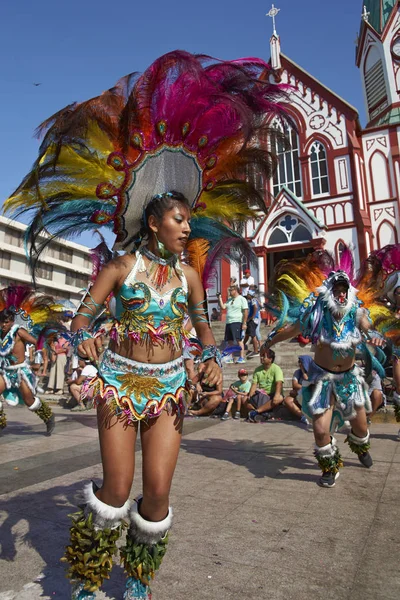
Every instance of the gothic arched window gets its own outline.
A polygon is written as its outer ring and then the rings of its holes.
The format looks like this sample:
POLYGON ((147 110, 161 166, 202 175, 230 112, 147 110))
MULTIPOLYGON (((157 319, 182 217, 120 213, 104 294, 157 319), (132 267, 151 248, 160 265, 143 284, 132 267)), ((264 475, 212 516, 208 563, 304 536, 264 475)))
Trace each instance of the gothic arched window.
POLYGON ((299 136, 295 130, 285 124, 283 129, 281 123, 277 121, 273 124, 273 128, 280 132, 280 135, 271 134, 271 143, 272 151, 277 155, 278 161, 278 166, 275 172, 273 180, 273 191, 275 197, 284 185, 300 199, 302 196, 302 190, 301 171, 299 157, 299 136), (282 132, 285 139, 282 139, 282 132))
POLYGON ((271 228, 271 232, 267 244, 268 246, 279 245, 302 242, 306 242, 311 241, 312 237, 310 232, 303 222, 301 222, 298 218, 291 214, 286 214, 278 219, 271 228))
POLYGON ((329 182, 327 160, 326 152, 325 148, 321 142, 315 141, 312 145, 310 154, 311 174, 313 191, 313 195, 319 195, 329 193, 329 182))

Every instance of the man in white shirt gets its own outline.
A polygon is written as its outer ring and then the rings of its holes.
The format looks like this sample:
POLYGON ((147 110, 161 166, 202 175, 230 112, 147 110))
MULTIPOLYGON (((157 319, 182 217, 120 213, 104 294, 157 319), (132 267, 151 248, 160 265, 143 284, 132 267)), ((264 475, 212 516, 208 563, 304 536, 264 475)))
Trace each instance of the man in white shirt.
POLYGON ((243 276, 240 282, 241 292, 242 295, 246 297, 248 293, 249 289, 249 287, 254 285, 254 278, 251 274, 250 269, 245 269, 243 275, 243 276))
POLYGON ((84 384, 92 379, 97 375, 98 371, 96 367, 88 361, 79 360, 79 365, 82 369, 80 373, 69 385, 69 390, 72 396, 77 404, 70 410, 77 411, 86 410, 90 408, 88 401, 85 406, 82 394, 82 389, 84 388, 84 384))

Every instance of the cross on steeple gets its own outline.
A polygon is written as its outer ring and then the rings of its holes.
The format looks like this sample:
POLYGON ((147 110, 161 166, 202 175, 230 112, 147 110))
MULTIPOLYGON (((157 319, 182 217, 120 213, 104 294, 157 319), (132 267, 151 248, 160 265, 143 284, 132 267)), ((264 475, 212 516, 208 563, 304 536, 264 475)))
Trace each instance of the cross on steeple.
POLYGON ((363 8, 362 18, 365 22, 369 22, 369 20, 370 12, 367 12, 367 8, 365 4, 363 8))
POLYGON ((271 8, 270 11, 265 15, 271 17, 273 21, 273 32, 276 36, 276 24, 275 19, 281 9, 277 8, 276 9, 273 3, 271 8))

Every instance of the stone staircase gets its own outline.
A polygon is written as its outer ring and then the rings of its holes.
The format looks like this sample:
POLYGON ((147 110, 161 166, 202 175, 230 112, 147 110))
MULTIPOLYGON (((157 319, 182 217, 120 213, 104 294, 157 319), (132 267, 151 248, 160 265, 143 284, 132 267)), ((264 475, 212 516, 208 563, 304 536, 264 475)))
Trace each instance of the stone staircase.
MULTIPOLYGON (((303 349, 295 342, 287 341, 279 344, 273 348, 276 353, 275 363, 282 368, 284 375, 284 390, 288 392, 291 388, 291 384, 293 372, 298 368, 298 355, 312 355, 311 346, 307 346, 303 349)), ((234 382, 238 379, 237 375, 238 369, 243 365, 229 364, 223 365, 224 381, 224 391, 234 382)), ((211 326, 218 346, 221 344, 224 338, 225 326, 225 322, 212 322, 211 326)), ((249 378, 256 367, 260 365, 260 360, 258 356, 247 360, 243 367, 249 371, 249 378)), ((266 339, 272 328, 262 324, 261 327, 261 332, 262 342, 266 339)), ((247 348, 252 351, 252 344, 250 343, 247 348)))

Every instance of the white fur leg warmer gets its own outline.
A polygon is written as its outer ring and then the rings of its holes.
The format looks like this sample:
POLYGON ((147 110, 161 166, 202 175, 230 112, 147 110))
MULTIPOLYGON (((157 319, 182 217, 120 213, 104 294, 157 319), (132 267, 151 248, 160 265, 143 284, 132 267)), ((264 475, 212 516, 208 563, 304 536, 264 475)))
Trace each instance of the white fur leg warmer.
POLYGON ((351 431, 348 435, 348 440, 353 443, 359 446, 361 446, 368 443, 370 438, 370 434, 368 430, 366 436, 361 438, 357 436, 351 431))
POLYGON ((161 521, 154 522, 146 520, 140 515, 138 506, 139 506, 140 497, 133 504, 130 511, 130 520, 131 518, 130 532, 135 541, 139 543, 144 543, 150 545, 159 542, 165 535, 171 527, 173 514, 171 506, 169 508, 167 516, 161 521))
POLYGON ((119 526, 121 520, 127 517, 130 505, 130 501, 128 499, 122 507, 116 507, 106 504, 97 498, 95 494, 96 487, 94 483, 92 482, 86 485, 83 491, 84 495, 84 499, 86 506, 86 511, 91 510, 94 514, 94 521, 96 529, 114 528, 119 526))
POLYGON ((40 398, 37 397, 36 396, 32 405, 28 407, 30 411, 37 411, 42 405, 40 398))
POLYGON ((337 449, 337 440, 333 437, 331 437, 331 443, 328 444, 322 447, 319 447, 316 443, 314 447, 315 453, 315 455, 318 455, 322 457, 329 457, 334 456, 335 453, 337 449))

